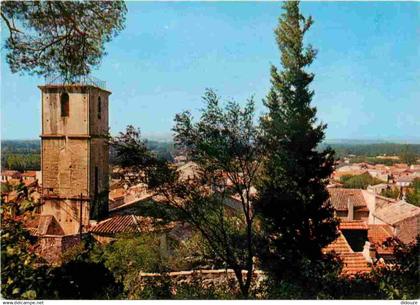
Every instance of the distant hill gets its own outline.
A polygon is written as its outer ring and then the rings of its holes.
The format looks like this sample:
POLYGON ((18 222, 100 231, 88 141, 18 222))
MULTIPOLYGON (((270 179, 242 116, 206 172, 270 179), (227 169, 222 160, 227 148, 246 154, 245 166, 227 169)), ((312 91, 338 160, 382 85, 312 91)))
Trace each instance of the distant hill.
POLYGON ((387 143, 364 143, 366 144, 358 143, 335 143, 327 142, 321 144, 319 148, 324 150, 326 147, 330 147, 335 150, 337 157, 341 157, 352 154, 358 156, 365 156, 374 157, 380 155, 400 155, 408 152, 416 155, 420 157, 420 144, 409 144, 387 143))
MULTIPOLYGON (((388 143, 380 142, 374 143, 364 140, 329 140, 320 145, 318 149, 324 149, 327 147, 334 149, 338 158, 349 155, 373 157, 380 155, 400 155, 408 152, 417 155, 420 159, 420 144, 410 144, 388 143)), ((3 168, 18 167, 12 169, 39 169, 40 144, 40 140, 36 139, 32 140, 1 140, 1 163, 3 168)), ((169 141, 146 140, 148 148, 156 152, 159 157, 169 160, 173 160, 176 155, 176 151, 173 142, 169 141)), ((111 150, 111 163, 113 155, 111 150)))
MULTIPOLYGON (((40 170, 40 150, 41 142, 37 139, 31 140, 1 140, 1 165, 2 169, 13 169, 22 171, 27 170, 40 170)), ((175 155, 175 151, 173 143, 153 140, 146 140, 146 143, 149 149, 155 152, 160 157, 172 161, 175 155)), ((113 154, 111 150, 111 156, 110 161, 112 164, 112 158, 113 154)))

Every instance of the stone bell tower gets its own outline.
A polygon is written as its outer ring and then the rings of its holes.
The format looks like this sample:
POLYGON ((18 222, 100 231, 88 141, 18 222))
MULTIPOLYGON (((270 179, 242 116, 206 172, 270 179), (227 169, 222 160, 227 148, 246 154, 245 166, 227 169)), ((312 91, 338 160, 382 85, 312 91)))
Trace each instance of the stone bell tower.
POLYGON ((41 217, 38 229, 40 235, 74 235, 87 231, 90 220, 99 220, 108 210, 108 146, 106 136, 108 132, 108 98, 111 93, 97 84, 83 82, 74 84, 48 84, 39 86, 42 93, 42 149, 41 158, 42 180, 42 200, 41 217))

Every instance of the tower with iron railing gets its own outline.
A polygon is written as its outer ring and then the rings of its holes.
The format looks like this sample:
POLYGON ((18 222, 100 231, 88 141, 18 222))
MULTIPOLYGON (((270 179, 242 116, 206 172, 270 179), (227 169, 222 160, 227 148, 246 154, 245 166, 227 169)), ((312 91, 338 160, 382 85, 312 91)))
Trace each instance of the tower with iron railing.
POLYGON ((91 220, 97 220, 107 213, 108 205, 108 146, 107 142, 108 124, 108 105, 110 92, 105 89, 105 83, 89 77, 85 77, 73 83, 68 83, 55 79, 50 79, 43 85, 39 87, 42 93, 42 131, 41 138, 42 195, 41 220, 44 224, 40 223, 39 229, 43 227, 44 234, 57 235, 68 235, 81 233, 86 231, 91 220))

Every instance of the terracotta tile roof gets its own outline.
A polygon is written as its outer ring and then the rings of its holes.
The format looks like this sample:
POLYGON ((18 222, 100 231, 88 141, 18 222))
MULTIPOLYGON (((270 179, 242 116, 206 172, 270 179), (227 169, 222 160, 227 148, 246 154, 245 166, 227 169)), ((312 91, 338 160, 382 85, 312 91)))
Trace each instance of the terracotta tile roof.
POLYGON ((342 275, 350 276, 354 275, 358 273, 366 273, 370 272, 372 268, 371 267, 366 260, 362 254, 363 253, 356 252, 354 253, 344 253, 339 256, 343 260, 343 264, 342 275))
POLYGON ((354 207, 366 207, 367 205, 365 200, 361 189, 356 189, 334 188, 329 188, 328 191, 330 195, 330 199, 332 204, 336 210, 340 211, 344 211, 348 210, 348 201, 352 202, 354 207))
POLYGON ((342 220, 339 225, 339 229, 342 230, 368 230, 368 226, 365 221, 361 220, 342 220))
POLYGON ((353 252, 350 246, 342 233, 340 231, 340 234, 337 239, 330 244, 326 246, 323 250, 324 253, 332 252, 333 251, 338 254, 347 253, 351 253, 353 252))
POLYGON ((22 173, 21 176, 26 177, 36 177, 36 171, 26 171, 22 173))
POLYGON ((384 222, 388 224, 393 225, 402 221, 409 218, 416 217, 420 217, 420 208, 410 204, 404 201, 393 202, 395 203, 383 204, 382 206, 378 206, 374 212, 374 216, 380 219, 384 222))
POLYGON ((364 257, 362 253, 358 252, 354 252, 351 248, 343 234, 342 235, 341 231, 339 237, 333 242, 324 248, 322 252, 326 253, 334 251, 342 259, 343 263, 343 268, 341 274, 345 276, 351 276, 360 273, 370 272, 371 268, 370 266, 364 257))
POLYGON ((170 229, 176 225, 174 223, 170 223, 163 226, 158 225, 159 219, 155 219, 150 217, 144 217, 131 214, 132 215, 117 215, 107 219, 100 222, 96 225, 90 230, 93 233, 111 234, 124 233, 136 233, 151 232, 158 231, 164 229, 170 229))
POLYGON ((374 244, 379 255, 390 255, 394 252, 392 247, 385 247, 383 244, 387 239, 392 237, 393 236, 392 232, 392 228, 388 225, 384 224, 369 224, 368 237, 369 243, 374 244))
POLYGON ((37 184, 37 180, 33 180, 35 181, 23 181, 24 185, 27 187, 36 186, 37 184))

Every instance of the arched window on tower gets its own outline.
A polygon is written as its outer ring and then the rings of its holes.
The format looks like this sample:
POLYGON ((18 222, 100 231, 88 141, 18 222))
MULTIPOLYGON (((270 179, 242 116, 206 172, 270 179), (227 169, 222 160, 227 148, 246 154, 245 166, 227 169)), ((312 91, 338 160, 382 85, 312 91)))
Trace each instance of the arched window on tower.
POLYGON ((65 93, 62 93, 60 98, 61 110, 61 117, 68 117, 69 115, 69 97, 68 93, 64 92, 65 93))
POLYGON ((98 119, 101 119, 101 109, 102 107, 101 102, 101 98, 99 95, 98 100, 98 108, 97 106, 98 110, 97 108, 98 112, 98 119))

